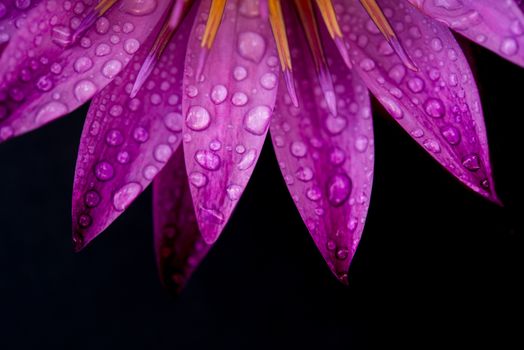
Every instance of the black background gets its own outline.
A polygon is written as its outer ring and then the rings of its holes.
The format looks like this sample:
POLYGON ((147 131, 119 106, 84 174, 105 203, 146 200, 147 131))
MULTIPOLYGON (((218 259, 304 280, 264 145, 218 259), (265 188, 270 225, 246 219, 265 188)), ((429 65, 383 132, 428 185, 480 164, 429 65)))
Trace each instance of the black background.
POLYGON ((253 177, 225 232, 180 297, 172 297, 162 288, 157 278, 152 245, 151 194, 149 189, 109 229, 80 254, 73 254, 70 236, 70 201, 76 153, 86 107, 44 128, 0 146, 0 349, 246 349, 288 346, 292 348, 349 349, 425 347, 429 344, 467 347, 491 342, 499 349, 524 348, 520 338, 523 322, 521 305, 524 289, 519 285, 524 275, 524 190, 522 174, 523 146, 523 70, 478 47, 472 52, 480 86, 498 190, 506 207, 495 206, 465 189, 419 148, 375 103, 376 169, 372 202, 363 239, 351 267, 349 288, 338 283, 331 275, 303 225, 282 180, 270 144, 266 145, 253 177))

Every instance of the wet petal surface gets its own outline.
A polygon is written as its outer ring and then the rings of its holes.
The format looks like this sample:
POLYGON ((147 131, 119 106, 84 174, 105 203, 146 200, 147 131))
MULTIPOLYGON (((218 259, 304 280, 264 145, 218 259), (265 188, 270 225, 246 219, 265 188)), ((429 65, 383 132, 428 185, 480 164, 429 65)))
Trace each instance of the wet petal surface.
POLYGON ((202 1, 190 40, 186 62, 186 71, 183 96, 183 109, 185 117, 183 142, 187 169, 197 217, 204 239, 209 243, 215 241, 225 225, 244 189, 254 168, 264 141, 275 101, 277 87, 278 61, 269 23, 261 17, 257 2, 242 1, 228 1, 218 33, 206 61, 200 43, 210 2, 202 1), (197 78, 199 70, 203 73, 197 78))
POLYGON ((16 33, 5 48, 0 63, 0 108, 3 112, 0 116, 0 142, 38 127, 70 112, 88 100, 98 91, 108 84, 126 65, 152 31, 152 26, 148 23, 157 23, 169 2, 145 1, 132 0, 127 7, 114 7, 98 20, 90 30, 75 43, 71 43, 72 34, 90 8, 81 1, 45 1, 32 8, 16 33))
POLYGON ((26 21, 27 13, 42 0, 19 1, 9 0, 9 1, 0 1, 0 55, 3 50, 17 29, 24 26, 24 22, 26 21))
POLYGON ((96 96, 91 105, 84 128, 77 163, 73 199, 73 229, 76 248, 80 249, 102 231, 128 207, 132 202, 148 185, 167 162, 180 144, 183 120, 181 112, 182 70, 191 22, 189 18, 168 46, 153 72, 135 97, 131 99, 130 94, 135 79, 154 39, 152 36, 122 74, 96 96))
POLYGON ((420 70, 416 72, 406 69, 380 34, 378 30, 358 2, 348 5, 347 1, 336 0, 337 14, 345 32, 347 43, 351 48, 351 57, 354 67, 369 88, 398 123, 443 166, 471 189, 492 200, 497 201, 492 179, 488 150, 487 138, 483 118, 482 110, 476 85, 465 57, 449 30, 437 21, 431 21, 409 4, 390 0, 380 0, 386 14, 393 24, 402 43, 420 70))
POLYGON ((507 59, 524 67, 524 16, 517 3, 512 0, 456 0, 446 1, 424 0, 407 0, 423 12, 445 24, 450 28, 507 59))
POLYGON ((292 56, 296 71, 296 83, 299 102, 299 108, 294 107, 285 89, 281 88, 270 130, 274 147, 281 170, 291 195, 318 248, 332 271, 342 282, 347 283, 348 268, 360 240, 369 204, 373 174, 374 146, 370 105, 368 90, 358 77, 353 75, 345 65, 337 50, 327 34, 323 38, 336 93, 338 115, 332 115, 326 103, 307 45, 297 22, 289 19, 294 24, 292 33, 289 29, 288 34, 292 43, 292 56))
POLYGON ((179 148, 166 166, 155 179, 153 184, 154 208, 154 225, 155 251, 161 279, 165 286, 178 293, 183 287, 201 261, 206 255, 210 248, 204 241, 199 231, 191 196, 184 160, 182 148, 179 148))

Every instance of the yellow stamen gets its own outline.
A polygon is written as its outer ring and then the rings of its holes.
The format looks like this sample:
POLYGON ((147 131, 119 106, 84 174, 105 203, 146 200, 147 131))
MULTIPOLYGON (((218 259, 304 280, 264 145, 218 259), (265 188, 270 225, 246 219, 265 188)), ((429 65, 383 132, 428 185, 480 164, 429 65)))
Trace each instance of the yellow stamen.
POLYGON ((295 4, 312 54, 318 76, 319 82, 329 109, 333 115, 337 115, 336 102, 336 97, 331 76, 325 56, 313 7, 311 0, 294 0, 295 4))
POLYGON ((168 16, 162 26, 161 30, 154 43, 148 55, 142 65, 136 79, 131 92, 130 97, 133 98, 137 95, 140 89, 150 75, 165 49, 171 40, 171 39, 179 27, 183 19, 191 7, 193 0, 177 0, 171 7, 169 18, 168 16))
POLYGON ((290 51, 286 33, 285 23, 280 0, 268 0, 269 18, 276 44, 284 79, 289 95, 294 106, 298 107, 298 99, 295 88, 292 67, 292 63, 290 51))
POLYGON ((207 21, 203 37, 201 43, 201 47, 209 49, 212 47, 214 41, 220 25, 224 11, 227 0, 212 0, 209 16, 207 21))
POLYGON ((399 40, 395 32, 376 0, 360 0, 361 4, 368 13, 371 18, 380 31, 388 42, 396 52, 399 57, 408 68, 415 71, 418 71, 418 69, 407 53, 404 49, 399 40))
POLYGON ((352 66, 348 50, 343 39, 343 35, 339 24, 336 15, 333 5, 331 0, 316 0, 317 6, 321 14, 327 29, 330 35, 337 47, 344 61, 349 68, 353 67, 352 66))
POLYGON ((284 19, 281 5, 280 0, 268 0, 269 14, 270 22, 275 39, 280 60, 282 69, 284 71, 288 70, 292 70, 292 65, 290 52, 287 38, 284 19))
POLYGON ((341 39, 343 35, 338 22, 331 0, 316 0, 317 5, 320 11, 331 37, 334 39, 337 37, 341 39))
POLYGON ((100 16, 106 13, 118 0, 102 0, 95 6, 95 10, 98 14, 100 16))

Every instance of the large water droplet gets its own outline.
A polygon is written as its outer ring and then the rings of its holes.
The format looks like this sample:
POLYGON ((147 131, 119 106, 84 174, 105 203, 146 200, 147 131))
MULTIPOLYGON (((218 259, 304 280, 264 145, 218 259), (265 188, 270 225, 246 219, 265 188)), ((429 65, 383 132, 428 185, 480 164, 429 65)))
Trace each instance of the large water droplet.
POLYGON ((243 125, 246 130, 255 135, 264 135, 268 129, 271 113, 271 109, 267 106, 262 105, 253 108, 246 113, 244 117, 243 125))
POLYGON ((259 34, 254 32, 244 32, 239 34, 237 45, 238 53, 244 58, 253 62, 257 63, 261 60, 265 53, 266 47, 265 41, 263 37, 259 34))
POLYGON ((348 198, 352 190, 352 181, 347 175, 343 174, 336 174, 329 179, 327 183, 327 194, 328 200, 331 205, 335 207, 341 206, 348 198))
POLYGON ((204 108, 200 106, 192 106, 189 110, 186 119, 186 126, 195 131, 200 131, 205 129, 209 126, 211 119, 208 111, 204 108))
POLYGON ((122 187, 114 194, 113 199, 113 205, 116 210, 120 211, 124 211, 138 195, 142 191, 142 186, 138 183, 134 182, 130 182, 122 187))
POLYGON ((221 164, 221 159, 218 155, 211 151, 207 150, 200 150, 195 153, 195 159, 198 164, 204 168, 208 170, 214 171, 219 169, 221 164))

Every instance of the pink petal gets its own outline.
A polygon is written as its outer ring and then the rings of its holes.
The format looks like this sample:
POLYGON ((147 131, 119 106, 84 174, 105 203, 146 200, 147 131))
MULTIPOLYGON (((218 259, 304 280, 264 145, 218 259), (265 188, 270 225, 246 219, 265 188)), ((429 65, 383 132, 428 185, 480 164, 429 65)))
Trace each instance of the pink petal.
POLYGON ((374 153, 372 123, 368 91, 360 79, 349 71, 328 35, 324 36, 325 51, 330 60, 329 66, 333 77, 338 105, 338 116, 331 115, 326 104, 308 48, 297 22, 293 32, 287 31, 294 50, 293 60, 299 104, 299 108, 294 107, 285 89, 281 89, 277 101, 274 117, 271 124, 271 134, 275 151, 284 177, 293 199, 317 246, 333 273, 346 284, 348 268, 360 240, 369 204, 373 174, 373 161, 374 153))
POLYGON ((467 62, 457 43, 448 29, 436 21, 428 21, 426 17, 408 4, 399 3, 395 0, 384 0, 380 2, 390 18, 402 43, 420 70, 416 72, 406 69, 365 12, 359 3, 347 7, 347 1, 337 0, 337 13, 351 50, 353 65, 368 87, 400 125, 440 163, 461 181, 475 191, 492 200, 497 201, 492 179, 486 134, 480 100, 475 82, 467 62))
POLYGON ((155 250, 162 282, 169 288, 177 292, 181 290, 200 262, 206 255, 210 248, 204 241, 199 231, 191 198, 182 149, 179 148, 164 168, 155 179, 153 185, 154 195, 155 250))
POLYGON ((517 3, 512 0, 455 0, 449 1, 407 0, 426 14, 440 21, 452 29, 505 58, 524 67, 524 16, 517 3))
POLYGON ((5 112, 0 118, 0 141, 36 128, 70 112, 85 102, 106 85, 121 71, 148 36, 168 5, 168 2, 161 1, 152 9, 150 3, 137 3, 133 5, 145 11, 144 15, 131 14, 116 6, 95 24, 77 43, 68 44, 73 31, 72 26, 78 26, 82 16, 77 14, 81 9, 84 16, 88 11, 88 7, 79 2, 74 6, 69 2, 45 1, 36 6, 29 12, 25 21, 4 50, 0 63, 0 107, 5 112))
POLYGON ((201 79, 196 79, 196 72, 202 59, 200 43, 205 17, 211 2, 206 0, 201 3, 197 20, 194 26, 186 59, 186 75, 184 83, 183 110, 186 117, 184 128, 184 150, 194 204, 201 231, 206 242, 211 243, 215 241, 229 218, 251 175, 264 141, 276 96, 279 65, 269 23, 257 13, 258 6, 249 7, 250 11, 238 6, 237 1, 231 1, 227 4, 220 28, 203 70, 201 79))
POLYGON ((131 203, 149 184, 157 173, 167 162, 180 143, 183 120, 181 112, 181 97, 183 73, 183 65, 188 36, 192 23, 189 17, 167 48, 156 67, 135 98, 130 98, 130 93, 138 72, 154 41, 155 37, 150 37, 125 70, 94 98, 89 111, 82 136, 76 170, 73 197, 73 229, 76 248, 80 249, 100 233, 128 207, 131 203))

